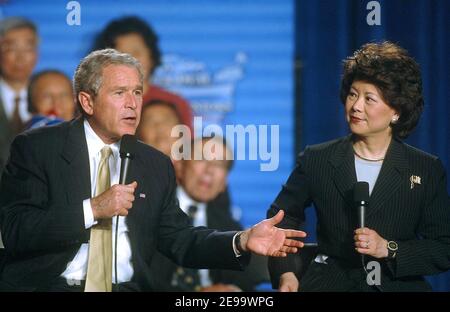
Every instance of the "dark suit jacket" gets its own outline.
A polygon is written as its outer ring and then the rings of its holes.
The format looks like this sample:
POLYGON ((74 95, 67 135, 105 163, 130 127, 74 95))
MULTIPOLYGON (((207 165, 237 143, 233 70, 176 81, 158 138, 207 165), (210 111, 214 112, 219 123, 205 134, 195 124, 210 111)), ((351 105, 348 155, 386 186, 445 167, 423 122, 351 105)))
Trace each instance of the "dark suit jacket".
POLYGON ((13 135, 13 134, 10 128, 10 122, 7 117, 4 108, 3 102, 0 93, 0 175, 6 163, 9 152, 9 148, 13 135))
MULTIPOLYGON (((226 284, 233 284, 245 291, 253 291, 258 284, 268 280, 267 263, 266 257, 258 256, 253 256, 245 272, 226 270, 210 270, 209 275, 213 284, 221 283, 226 284)), ((208 227, 224 231, 237 231, 242 230, 241 225, 232 218, 230 207, 231 206, 228 189, 212 201, 207 204, 206 213, 208 227)), ((159 291, 186 291, 184 288, 172 285, 172 279, 178 266, 169 259, 160 253, 156 253, 151 264, 152 280, 154 283, 154 288, 159 291)))
MULTIPOLYGON (((429 286, 421 276, 445 271, 450 268, 450 210, 446 184, 445 170, 439 159, 394 139, 390 145, 369 201, 369 206, 366 212, 366 226, 374 230, 384 239, 397 241, 399 248, 395 260, 380 260, 382 271, 382 290, 430 290, 429 286), (412 188, 410 179, 413 175, 421 177, 421 182, 412 188)), ((354 158, 350 136, 330 142, 309 147, 299 156, 296 167, 269 210, 267 215, 272 216, 281 208, 287 212, 281 226, 287 228, 296 228, 305 220, 304 208, 313 203, 317 214, 317 229, 318 253, 330 256, 330 266, 313 263, 301 282, 301 290, 365 290, 366 283, 360 257, 354 249, 354 231, 357 227, 357 216, 352 197, 352 190, 356 180, 354 158), (354 285, 358 279, 364 279, 361 285, 354 285)), ((282 259, 273 259, 271 275, 276 276, 289 271, 299 271, 295 266, 295 255, 282 259)))
MULTIPOLYGON (((244 291, 254 291, 258 284, 269 281, 269 277, 267 267, 267 257, 256 255, 252 255, 248 265, 244 272, 233 270, 210 270, 210 276, 213 283, 234 284, 244 291)), ((208 227, 225 231, 241 230, 243 229, 240 223, 233 219, 231 212, 231 203, 228 190, 227 190, 207 205, 207 213, 208 227)))
MULTIPOLYGON (((4 106, 0 92, 0 177, 2 172, 8 156, 9 152, 9 147, 11 142, 12 132, 10 128, 10 123, 7 117, 4 108, 4 106)), ((3 261, 4 255, 3 242, 0 236, 0 268, 3 261)))
MULTIPOLYGON (((90 231, 85 229, 82 205, 83 200, 91 197, 91 192, 88 153, 82 118, 55 126, 37 129, 17 136, 11 147, 11 156, 1 180, 0 191, 0 226, 6 248, 6 263, 1 273, 2 283, 14 289, 29 290, 44 289, 56 279, 66 268, 82 244, 88 242, 90 231)), ((232 247, 232 238, 235 232, 220 233, 209 229, 189 227, 186 215, 179 209, 175 191, 176 185, 173 168, 170 159, 154 149, 142 143, 138 143, 135 159, 131 162, 129 181, 137 181, 138 185, 133 206, 127 218, 134 271, 133 282, 137 283, 142 290, 151 290, 148 267, 157 248, 176 262, 188 266, 235 269, 241 269, 241 263, 236 259, 232 247), (137 194, 146 194, 144 199, 137 194)))

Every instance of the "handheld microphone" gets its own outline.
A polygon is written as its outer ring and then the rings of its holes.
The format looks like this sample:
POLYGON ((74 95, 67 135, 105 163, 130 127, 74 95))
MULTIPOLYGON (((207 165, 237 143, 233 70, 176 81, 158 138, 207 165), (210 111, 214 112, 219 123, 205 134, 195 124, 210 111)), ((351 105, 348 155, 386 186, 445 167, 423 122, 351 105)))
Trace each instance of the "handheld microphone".
MULTIPOLYGON (((356 205, 358 217, 358 227, 361 228, 365 227, 365 215, 366 209, 369 204, 369 186, 368 182, 356 182, 353 189, 353 198, 356 205)), ((362 266, 366 274, 366 281, 370 286, 369 281, 369 274, 366 267, 365 262, 365 255, 361 253, 361 260, 362 266)), ((380 285, 374 284, 373 285, 378 291, 382 292, 383 290, 380 285)))
POLYGON ((356 182, 354 186, 353 193, 354 203, 355 201, 357 209, 358 217, 358 227, 360 228, 365 227, 365 212, 367 205, 368 207, 369 195, 369 186, 368 182, 356 182))
MULTIPOLYGON (((121 160, 119 184, 125 185, 128 176, 131 161, 134 157, 136 149, 137 141, 134 135, 126 134, 122 136, 120 147, 120 152, 119 152, 121 160)), ((115 249, 114 260, 115 280, 115 284, 118 285, 117 259, 117 251, 118 235, 119 215, 116 216, 115 239, 115 249)))
POLYGON ((126 184, 127 176, 128 176, 129 166, 131 161, 134 157, 136 147, 136 143, 137 141, 134 135, 124 134, 121 141, 120 152, 121 164, 120 173, 119 184, 126 184))

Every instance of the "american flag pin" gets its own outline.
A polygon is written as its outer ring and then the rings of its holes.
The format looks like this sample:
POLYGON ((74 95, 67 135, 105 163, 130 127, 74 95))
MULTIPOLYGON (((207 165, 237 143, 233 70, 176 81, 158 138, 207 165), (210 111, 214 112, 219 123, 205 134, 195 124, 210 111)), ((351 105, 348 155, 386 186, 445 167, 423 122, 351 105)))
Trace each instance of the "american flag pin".
POLYGON ((411 189, 413 189, 416 184, 419 185, 421 184, 421 178, 420 176, 412 175, 410 178, 411 185, 411 189))
POLYGON ((140 193, 139 196, 141 198, 146 198, 146 194, 142 193, 140 193))

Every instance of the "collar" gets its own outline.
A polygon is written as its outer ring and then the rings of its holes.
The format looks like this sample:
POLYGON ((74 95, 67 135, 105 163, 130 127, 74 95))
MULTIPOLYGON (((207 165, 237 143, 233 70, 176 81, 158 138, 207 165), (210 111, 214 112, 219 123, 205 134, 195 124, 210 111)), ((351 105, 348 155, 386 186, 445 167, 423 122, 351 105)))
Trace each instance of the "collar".
POLYGON ((179 201, 179 205, 182 210, 187 214, 188 214, 188 210, 189 206, 193 205, 198 207, 197 208, 200 210, 204 209, 207 205, 204 203, 198 202, 192 199, 181 186, 177 186, 177 197, 179 201))
MULTIPOLYGON (((403 143, 397 139, 398 138, 393 137, 387 150, 383 164, 387 162, 398 171, 402 172, 406 170, 408 166, 408 162, 406 157, 403 143)), ((353 164, 354 160, 354 156, 352 144, 352 134, 351 134, 343 138, 341 142, 337 147, 330 157, 329 162, 336 168, 349 163, 353 164)))
MULTIPOLYGON (((14 99, 17 93, 16 92, 13 88, 11 88, 7 82, 2 78, 0 78, 0 91, 3 96, 6 97, 13 99, 14 99)), ((26 88, 22 88, 19 92, 18 96, 19 95, 21 99, 26 99, 27 94, 27 90, 26 88)))
POLYGON ((0 78, 0 95, 3 102, 4 110, 7 117, 11 118, 14 108, 14 101, 17 95, 20 97, 19 112, 21 117, 25 122, 32 115, 28 112, 27 101, 27 88, 22 88, 18 93, 8 85, 6 81, 2 78, 0 78))
POLYGON ((119 157, 120 140, 112 144, 105 144, 92 128, 89 123, 85 118, 83 124, 85 132, 86 139, 89 157, 90 159, 94 158, 98 155, 100 155, 100 152, 103 147, 108 146, 111 148, 114 161, 117 161, 119 157))
MULTIPOLYGON (((405 150, 404 143, 393 137, 389 146, 379 174, 370 197, 370 208, 366 215, 368 216, 374 213, 378 210, 382 208, 384 203, 388 201, 389 197, 394 195, 403 180, 407 178, 405 174, 409 165, 405 150)), ((334 168, 332 175, 335 185, 349 205, 349 207, 353 207, 354 203, 351 195, 355 182, 357 181, 355 168, 354 157, 352 147, 352 135, 346 137, 337 145, 329 159, 329 161, 334 168)))

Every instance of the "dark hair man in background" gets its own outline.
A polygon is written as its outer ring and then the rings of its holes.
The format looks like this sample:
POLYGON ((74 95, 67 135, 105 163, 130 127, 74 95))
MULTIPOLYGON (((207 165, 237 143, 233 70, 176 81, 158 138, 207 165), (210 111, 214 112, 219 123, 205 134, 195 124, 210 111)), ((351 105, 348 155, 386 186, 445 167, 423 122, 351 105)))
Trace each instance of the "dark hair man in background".
POLYGON ((9 152, 9 145, 16 134, 23 130, 24 123, 30 118, 30 114, 27 108, 27 88, 29 79, 36 64, 37 60, 38 35, 36 26, 29 20, 19 17, 9 17, 0 21, 0 174, 9 152))

